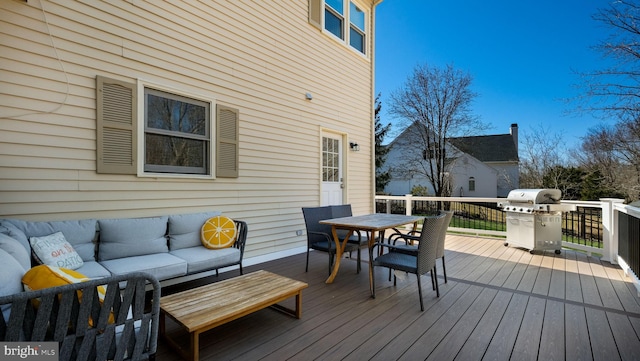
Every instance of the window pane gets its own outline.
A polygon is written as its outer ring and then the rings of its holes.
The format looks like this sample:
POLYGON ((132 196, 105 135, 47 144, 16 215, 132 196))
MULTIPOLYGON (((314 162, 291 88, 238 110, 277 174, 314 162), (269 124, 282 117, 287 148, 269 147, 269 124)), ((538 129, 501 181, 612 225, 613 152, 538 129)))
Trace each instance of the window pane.
POLYGON ((349 40, 352 47, 358 50, 364 54, 365 53, 364 40, 364 35, 363 35, 357 30, 352 27, 351 26, 350 31, 349 40))
POLYGON ((336 11, 338 14, 343 15, 344 10, 343 1, 344 0, 326 0, 325 3, 336 11))
POLYGON ((327 9, 325 11, 325 29, 332 33, 341 39, 344 39, 343 32, 343 20, 331 11, 327 9))
POLYGON ((350 4, 350 9, 349 16, 351 24, 352 24, 358 27, 361 31, 365 32, 366 31, 365 26, 365 16, 364 12, 360 9, 352 2, 350 4))
POLYGON ((207 108, 204 106, 184 101, 177 99, 173 99, 154 94, 147 94, 146 111, 147 109, 147 127, 190 134, 207 135, 206 123, 207 117, 207 108))
MULTIPOLYGON (((205 173, 206 143, 205 141, 147 133, 145 136, 145 166, 164 166, 167 172, 171 171, 176 172, 182 167, 193 168, 197 168, 197 171, 192 170, 188 173, 205 173)), ((156 171, 161 171, 161 169, 156 167, 150 167, 156 171)))

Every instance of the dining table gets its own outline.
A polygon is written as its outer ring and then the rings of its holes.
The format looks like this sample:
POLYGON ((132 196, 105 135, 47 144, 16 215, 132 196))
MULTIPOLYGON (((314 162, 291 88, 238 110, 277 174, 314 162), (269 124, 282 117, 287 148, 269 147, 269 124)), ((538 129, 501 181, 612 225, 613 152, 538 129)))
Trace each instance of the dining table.
MULTIPOLYGON (((328 219, 318 222, 322 224, 332 225, 332 236, 336 246, 336 255, 334 264, 330 275, 325 282, 328 284, 332 283, 337 275, 340 265, 340 261, 344 252, 348 239, 357 231, 363 231, 368 233, 368 243, 370 259, 372 256, 372 249, 376 242, 376 240, 383 243, 385 231, 389 229, 393 229, 405 225, 412 224, 413 230, 415 230, 419 221, 424 217, 382 213, 371 214, 328 219), (342 239, 338 234, 337 229, 348 231, 342 239)), ((370 290, 373 296, 373 263, 371 259, 369 261, 369 282, 370 290)))

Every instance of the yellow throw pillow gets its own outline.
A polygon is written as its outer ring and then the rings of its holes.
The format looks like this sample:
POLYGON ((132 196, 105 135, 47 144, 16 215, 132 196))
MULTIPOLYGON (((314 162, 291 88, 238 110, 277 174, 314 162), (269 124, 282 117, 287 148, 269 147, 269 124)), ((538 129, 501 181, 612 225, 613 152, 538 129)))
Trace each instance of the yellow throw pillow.
POLYGON ((201 240, 204 247, 211 249, 218 249, 230 247, 235 242, 237 234, 237 230, 235 222, 230 218, 223 216, 217 216, 208 219, 201 228, 201 240))
MULTIPOLYGON (((91 279, 78 272, 73 270, 47 265, 38 265, 26 272, 22 279, 25 291, 36 290, 76 283, 84 282, 91 279)), ((98 286, 97 290, 100 303, 103 303, 106 293, 106 288, 103 286, 98 286)), ((109 323, 114 323, 115 319, 113 313, 111 313, 108 320, 109 323)), ((81 301, 82 295, 80 290, 78 296, 81 301)), ((93 322, 90 318, 89 325, 93 327, 93 322)))

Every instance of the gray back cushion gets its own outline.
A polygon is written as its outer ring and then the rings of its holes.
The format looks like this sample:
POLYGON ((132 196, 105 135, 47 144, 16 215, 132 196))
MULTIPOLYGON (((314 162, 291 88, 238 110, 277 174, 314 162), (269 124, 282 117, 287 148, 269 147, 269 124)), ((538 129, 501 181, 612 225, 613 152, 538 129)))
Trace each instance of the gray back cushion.
MULTIPOLYGON (((31 269, 31 259, 29 251, 17 240, 3 233, 0 233, 0 249, 6 252, 10 255, 25 269, 31 269)), ((0 268, 4 268, 4 264, 0 263, 0 268)))
MULTIPOLYGON (((23 290, 21 280, 25 273, 25 270, 12 255, 1 249, 0 250, 0 263, 2 266, 2 270, 0 273, 0 296, 7 296, 22 292, 23 290)), ((10 311, 10 305, 2 305, 0 309, 7 321, 10 311)))
POLYGON ((218 211, 213 211, 211 212, 205 212, 188 214, 174 215, 169 216, 168 232, 170 249, 174 250, 202 245, 201 240, 201 229, 207 219, 220 215, 222 213, 218 211))
POLYGON ((98 260, 101 261, 119 258, 168 252, 167 240, 165 237, 167 226, 168 216, 160 216, 162 217, 116 219, 98 220, 99 232, 98 260))
POLYGON ((29 244, 28 237, 38 237, 50 235, 57 232, 62 232, 66 240, 69 242, 84 261, 95 261, 95 245, 94 241, 96 234, 96 219, 41 222, 35 222, 9 219, 8 221, 25 234, 26 239, 16 239, 21 242, 25 242, 29 244))

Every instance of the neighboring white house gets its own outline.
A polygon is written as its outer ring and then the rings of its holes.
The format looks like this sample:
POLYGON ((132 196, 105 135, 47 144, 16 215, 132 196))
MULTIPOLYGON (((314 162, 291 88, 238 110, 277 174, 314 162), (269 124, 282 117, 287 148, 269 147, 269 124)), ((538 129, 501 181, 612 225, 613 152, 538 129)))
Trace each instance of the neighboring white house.
POLYGON ((0 8, 0 217, 33 220, 138 217, 216 210, 250 225, 245 257, 268 257, 307 249, 301 207, 333 203, 352 203, 354 214, 372 213, 374 188, 373 142, 375 9, 380 0, 150 1, 2 0, 0 8), (349 143, 359 144, 359 151, 350 150, 349 143))
MULTIPOLYGON (((512 123, 509 134, 449 138, 446 143, 448 158, 446 171, 449 176, 453 196, 482 197, 506 197, 509 191, 519 187, 519 162, 517 145, 518 139, 518 125, 512 123)), ((412 140, 413 132, 409 127, 388 145, 389 149, 383 169, 391 171, 391 179, 384 192, 395 195, 409 194, 414 186, 426 187, 429 193, 434 194, 433 187, 424 174, 429 171, 430 160, 430 152, 421 146, 422 142, 412 140)))

